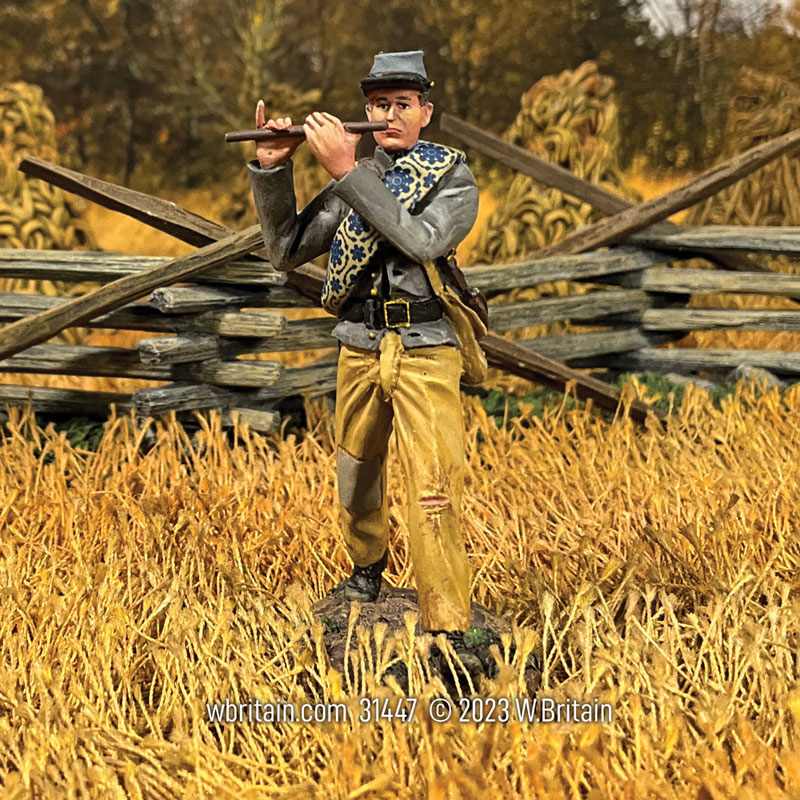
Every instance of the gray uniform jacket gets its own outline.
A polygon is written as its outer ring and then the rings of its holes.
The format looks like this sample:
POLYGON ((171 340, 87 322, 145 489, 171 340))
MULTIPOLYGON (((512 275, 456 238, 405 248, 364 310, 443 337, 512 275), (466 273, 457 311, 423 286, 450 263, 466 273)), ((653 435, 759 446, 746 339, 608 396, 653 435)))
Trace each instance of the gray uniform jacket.
MULTIPOLYGON (((449 253, 466 237, 476 220, 478 208, 478 192, 473 175, 466 164, 457 164, 444 174, 410 214, 380 179, 398 155, 377 147, 369 166, 362 161, 339 181, 333 180, 298 214, 296 210, 292 162, 272 169, 262 169, 257 161, 247 163, 267 253, 273 266, 280 271, 289 271, 328 251, 337 228, 352 208, 387 239, 360 276, 350 296, 355 302, 372 296, 387 299, 403 298, 412 301, 426 300, 434 295, 422 263, 449 253)), ((444 317, 439 320, 395 328, 400 334, 404 348, 437 345, 460 346, 451 327, 444 317)), ((341 343, 375 351, 387 330, 370 331, 363 322, 339 321, 332 333, 341 343)))

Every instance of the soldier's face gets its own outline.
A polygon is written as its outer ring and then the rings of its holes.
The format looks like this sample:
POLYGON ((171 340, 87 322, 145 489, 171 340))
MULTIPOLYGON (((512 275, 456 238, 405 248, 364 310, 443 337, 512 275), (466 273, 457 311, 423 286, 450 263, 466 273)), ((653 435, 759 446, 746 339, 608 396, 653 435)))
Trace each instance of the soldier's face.
POLYGON ((376 142, 387 151, 404 150, 410 148, 419 138, 420 132, 430 121, 433 111, 433 106, 430 102, 425 105, 420 105, 421 95, 413 89, 378 89, 369 94, 366 110, 369 121, 385 121, 389 123, 389 130, 373 133, 376 142))

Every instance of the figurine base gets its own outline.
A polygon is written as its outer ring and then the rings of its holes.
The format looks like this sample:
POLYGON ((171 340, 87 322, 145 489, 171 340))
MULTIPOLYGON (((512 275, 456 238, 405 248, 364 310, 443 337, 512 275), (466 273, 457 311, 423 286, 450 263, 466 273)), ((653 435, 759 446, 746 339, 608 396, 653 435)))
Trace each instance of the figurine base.
MULTIPOLYGON (((380 621, 387 626, 387 634, 406 634, 405 614, 411 611, 417 618, 415 633, 420 636, 425 632, 420 628, 418 599, 416 590, 391 587, 384 583, 376 602, 362 603, 355 625, 371 628, 380 621)), ((351 604, 340 592, 331 592, 312 606, 313 614, 323 622, 325 648, 332 667, 343 673, 351 604)), ((471 626, 466 636, 470 651, 476 654, 483 664, 486 677, 491 678, 496 674, 496 663, 489 649, 492 644, 497 644, 502 654, 501 634, 512 631, 510 623, 474 601, 471 605, 471 626)), ((431 658, 429 664, 431 673, 439 676, 449 691, 455 690, 455 680, 449 669, 440 669, 439 659, 431 658)), ((529 695, 534 695, 539 685, 541 674, 537 666, 530 664, 525 668, 525 683, 529 695)), ((399 663, 389 668, 386 675, 394 675, 403 691, 408 691, 408 678, 405 665, 399 663)), ((354 633, 350 642, 350 651, 358 650, 354 633)), ((460 672, 458 676, 462 688, 468 684, 460 672)))

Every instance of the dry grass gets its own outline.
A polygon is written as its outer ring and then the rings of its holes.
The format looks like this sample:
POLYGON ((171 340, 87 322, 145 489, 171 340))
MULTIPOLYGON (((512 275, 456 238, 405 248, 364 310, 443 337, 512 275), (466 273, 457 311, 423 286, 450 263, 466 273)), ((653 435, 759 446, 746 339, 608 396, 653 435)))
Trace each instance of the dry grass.
MULTIPOLYGON (((800 585, 797 529, 800 389, 760 395, 743 384, 717 411, 704 392, 690 386, 667 431, 638 429, 621 417, 610 425, 586 410, 551 409, 544 418, 498 430, 474 398, 466 398, 468 441, 463 527, 473 570, 473 599, 514 620, 521 657, 532 648, 544 658, 543 696, 612 703, 613 724, 430 723, 420 707, 413 723, 211 724, 204 703, 215 700, 324 701, 390 693, 377 682, 391 658, 406 661, 415 693, 432 696, 421 657, 428 643, 412 635, 381 643, 381 663, 362 658, 357 686, 327 667, 322 648, 322 626, 311 617, 310 604, 347 573, 348 563, 337 526, 332 418, 321 405, 307 408, 315 427, 306 439, 265 439, 238 427, 233 447, 214 417, 201 433, 202 454, 194 453, 180 425, 157 422, 159 444, 145 456, 138 449, 143 432, 125 418, 110 418, 98 453, 86 452, 12 408, 8 437, 0 445, 0 787, 7 798, 420 798, 534 797, 551 798, 680 798, 768 800, 800 796, 800 585)), ((172 256, 190 250, 117 215, 95 209, 89 214, 104 249, 172 256)), ((387 579, 397 586, 413 585, 404 517, 405 492, 391 445, 392 554, 387 579)), ((791 333, 698 333, 698 343, 721 347, 718 337, 738 337, 738 346, 795 349, 791 333)), ((8 375, 15 382, 129 391, 145 381, 8 375)), ((519 658, 488 689, 494 697, 519 694, 519 658)), ((89 342, 133 346, 144 333, 94 331, 89 342)), ((220 217, 201 196, 177 199, 205 216, 220 217)), ((370 636, 384 636, 352 627, 352 646, 363 654, 370 636)), ((647 198, 668 187, 634 184, 647 198)))
MULTIPOLYGON (((321 624, 312 622, 308 606, 345 574, 347 563, 336 520, 332 419, 322 407, 310 406, 315 429, 304 439, 266 439, 238 428, 235 448, 220 432, 216 419, 202 432, 203 455, 185 453, 186 437, 172 422, 158 423, 159 444, 144 457, 136 447, 141 435, 126 418, 110 420, 98 453, 83 451, 14 410, 0 461, 0 593, 0 782, 4 797, 175 798, 419 798, 536 797, 559 798, 791 798, 800 794, 798 649, 800 645, 799 550, 797 530, 800 390, 760 395, 745 385, 718 411, 692 386, 667 431, 638 429, 624 418, 609 424, 586 410, 551 409, 544 418, 498 430, 474 398, 466 398, 468 439, 463 528, 473 570, 473 598, 515 620, 523 654, 533 647, 544 657, 543 695, 581 700, 597 697, 613 704, 614 724, 430 723, 420 710, 413 724, 209 724, 204 707, 210 699, 319 700, 389 691, 375 686, 384 664, 364 664, 356 687, 328 669, 321 652, 321 624)), ((402 509, 405 497, 393 445, 390 458, 393 527, 389 582, 413 586, 402 509)), ((395 645, 421 695, 431 696, 417 657, 426 644, 409 634, 395 645)), ((490 688, 499 697, 518 693, 518 662, 490 688)), ((368 633, 353 630, 352 644, 363 651, 368 633)))
MULTIPOLYGON (((694 173, 674 172, 656 172, 644 166, 644 159, 634 159, 634 164, 624 175, 625 184, 641 195, 644 202, 673 190, 695 177, 694 173)), ((676 223, 680 223, 684 221, 688 211, 684 210, 670 217, 669 220, 676 223)))

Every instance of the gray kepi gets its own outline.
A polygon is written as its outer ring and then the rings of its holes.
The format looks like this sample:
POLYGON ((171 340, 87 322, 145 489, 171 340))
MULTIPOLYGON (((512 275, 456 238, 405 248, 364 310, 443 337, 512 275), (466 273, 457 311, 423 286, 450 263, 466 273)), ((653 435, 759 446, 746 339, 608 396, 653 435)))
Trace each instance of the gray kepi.
POLYGON ((381 52, 374 56, 374 62, 368 75, 361 80, 360 87, 365 95, 377 88, 413 88, 420 92, 427 92, 435 83, 428 79, 423 60, 423 50, 386 53, 381 52))

